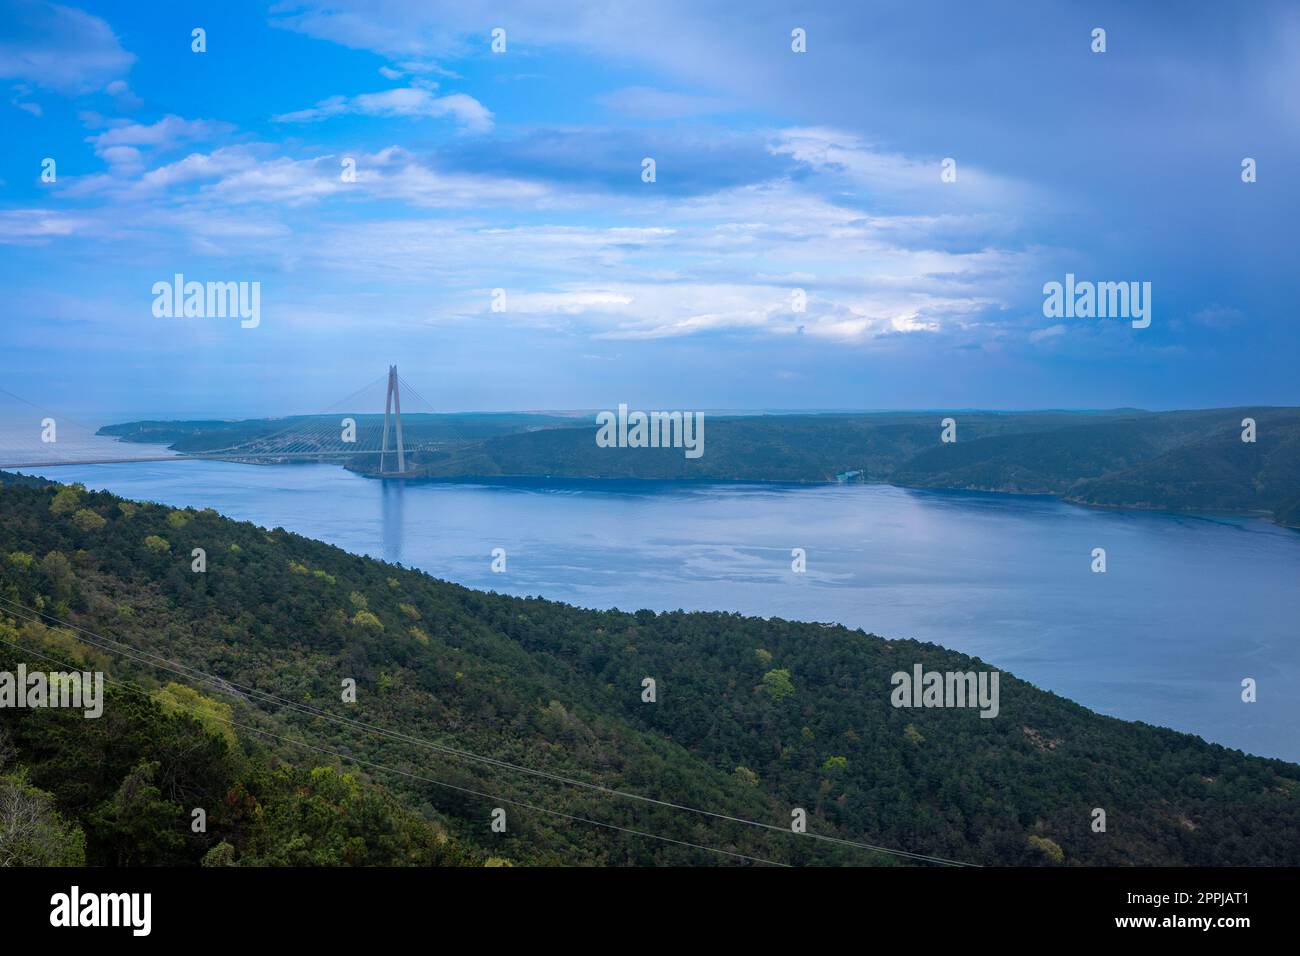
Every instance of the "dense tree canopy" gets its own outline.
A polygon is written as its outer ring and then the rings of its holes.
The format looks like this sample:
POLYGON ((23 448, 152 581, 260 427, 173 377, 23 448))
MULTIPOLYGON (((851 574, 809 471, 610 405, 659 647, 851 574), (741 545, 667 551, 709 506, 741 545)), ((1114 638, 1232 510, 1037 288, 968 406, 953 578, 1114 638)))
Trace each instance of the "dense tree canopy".
POLYGON ((718 613, 595 611, 474 591, 285 532, 73 488, 47 487, 12 484, 0 491, 0 669, 56 667, 48 659, 110 674, 109 697, 100 720, 65 710, 0 710, 10 755, 0 770, 7 788, 33 805, 51 853, 96 864, 574 863, 625 864, 735 862, 734 858, 576 822, 540 808, 780 862, 877 864, 898 859, 784 833, 794 808, 806 808, 809 832, 984 864, 1295 864, 1300 861, 1300 766, 1253 757, 1168 730, 1103 717, 1002 673, 1000 716, 983 720, 974 709, 897 709, 890 705, 890 674, 920 664, 939 671, 982 670, 990 665, 936 646, 813 624, 718 613), (520 767, 778 826, 774 832, 618 796, 522 771, 520 767), (1105 808, 1109 832, 1092 832, 1093 808, 1105 808), (191 570, 193 548, 206 549, 207 571, 191 570), (197 807, 207 810, 206 833, 190 829, 197 807), (642 700, 645 677, 656 682, 655 703, 642 700), (505 833, 490 828, 495 808, 504 809, 505 833), (76 520, 84 509, 104 523, 76 520))

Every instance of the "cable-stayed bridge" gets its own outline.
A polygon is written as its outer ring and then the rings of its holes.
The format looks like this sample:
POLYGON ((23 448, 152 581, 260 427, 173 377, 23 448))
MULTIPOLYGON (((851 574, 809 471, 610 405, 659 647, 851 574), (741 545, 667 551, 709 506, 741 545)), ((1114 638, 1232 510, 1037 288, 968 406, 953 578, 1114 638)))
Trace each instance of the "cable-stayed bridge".
POLYGON ((412 455, 431 450, 442 444, 422 420, 434 407, 391 366, 386 373, 320 412, 274 419, 197 423, 152 421, 96 429, 0 388, 0 470, 35 469, 57 466, 198 459, 261 462, 305 460, 353 460, 364 470, 387 476, 405 475, 412 455), (382 404, 377 400, 380 382, 385 390, 382 404), (407 402, 407 419, 403 422, 402 400, 407 402))

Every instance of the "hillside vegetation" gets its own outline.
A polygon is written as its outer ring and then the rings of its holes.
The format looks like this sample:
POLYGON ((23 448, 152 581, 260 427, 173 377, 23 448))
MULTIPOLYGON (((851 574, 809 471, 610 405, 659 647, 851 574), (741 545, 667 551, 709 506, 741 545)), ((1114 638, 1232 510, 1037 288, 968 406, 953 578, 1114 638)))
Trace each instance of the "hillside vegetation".
POLYGON ((474 591, 285 532, 63 486, 0 485, 0 666, 57 669, 46 657, 108 673, 113 690, 102 719, 63 710, 0 710, 5 793, 40 807, 47 857, 92 863, 352 863, 685 864, 742 862, 738 858, 556 816, 556 812, 766 860, 800 864, 885 864, 908 860, 788 833, 793 808, 806 808, 809 832, 980 864, 1300 864, 1300 766, 1244 755, 1181 733, 1100 716, 1003 673, 999 716, 983 720, 975 709, 896 709, 889 703, 890 675, 919 663, 931 671, 983 670, 991 665, 939 647, 813 624, 718 613, 589 611, 551 602, 474 591), (522 768, 772 825, 768 830, 580 787, 522 768), (189 828, 195 806, 207 809, 207 833, 189 828), (1097 806, 1109 816, 1106 834, 1089 828, 1097 806), (184 666, 161 669, 139 660, 147 653, 184 666), (644 677, 656 680, 657 702, 642 702, 644 677), (191 571, 195 548, 206 551, 207 571, 191 571), (506 832, 490 828, 496 807, 506 810, 506 832), (340 699, 345 680, 356 681, 356 703, 340 699))
MULTIPOLYGON (((1050 494, 1083 504, 1113 507, 1268 514, 1280 523, 1300 527, 1300 408, 1237 408, 1154 413, 1141 411, 1000 413, 973 411, 706 417, 704 455, 688 459, 681 448, 607 448, 596 445, 596 424, 538 416, 471 416, 453 427, 454 416, 426 416, 408 429, 408 436, 424 434, 433 443, 410 455, 409 477, 488 480, 504 477, 555 477, 676 480, 823 482, 847 478, 919 488, 1050 494), (941 442, 941 420, 951 417, 956 423, 956 442, 941 442), (1241 421, 1255 419, 1256 441, 1243 442, 1241 421)), ((275 422, 209 423, 133 423, 103 430, 130 440, 171 441, 177 451, 222 447, 239 438, 255 446, 275 422)), ((378 473, 378 455, 357 455, 347 465, 364 474, 378 473)))

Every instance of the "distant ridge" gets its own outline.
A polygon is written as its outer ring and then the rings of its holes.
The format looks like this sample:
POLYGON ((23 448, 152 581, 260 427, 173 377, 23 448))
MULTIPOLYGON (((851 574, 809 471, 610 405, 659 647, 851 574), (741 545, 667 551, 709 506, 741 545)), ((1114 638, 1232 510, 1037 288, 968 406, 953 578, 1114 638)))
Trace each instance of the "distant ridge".
MULTIPOLYGON (((555 415, 508 413, 409 416, 408 435, 424 446, 410 455, 408 473, 411 478, 610 478, 819 483, 857 472, 856 479, 917 488, 1051 494, 1079 504, 1108 507, 1270 515, 1278 523, 1296 526, 1300 488, 1300 407, 1247 407, 1157 412, 1134 409, 1018 412, 942 410, 898 412, 706 415, 706 453, 694 460, 674 449, 598 447, 595 424, 555 415), (941 442, 941 420, 950 417, 956 422, 955 443, 941 442), (1241 441, 1245 417, 1256 421, 1255 442, 1241 441)), ((235 422, 136 422, 108 426, 100 432, 127 440, 167 443, 172 450, 192 452, 250 442, 284 428, 284 419, 235 422)), ((356 455, 347 466, 365 475, 378 472, 378 455, 356 455)))

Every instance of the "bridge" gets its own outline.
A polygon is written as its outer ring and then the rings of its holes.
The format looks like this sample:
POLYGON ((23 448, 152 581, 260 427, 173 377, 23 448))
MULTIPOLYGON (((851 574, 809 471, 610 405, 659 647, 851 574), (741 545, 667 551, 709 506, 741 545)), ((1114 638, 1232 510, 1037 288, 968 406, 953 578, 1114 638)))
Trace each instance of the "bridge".
POLYGON ((267 462, 310 460, 356 461, 360 470, 386 477, 406 476, 411 455, 440 446, 428 429, 417 424, 414 437, 402 421, 403 392, 431 413, 434 407, 398 374, 395 364, 385 374, 320 412, 283 418, 213 423, 187 430, 186 422, 142 422, 132 431, 94 429, 0 388, 0 470, 41 469, 58 466, 196 460, 267 462), (366 412, 366 393, 385 380, 384 411, 366 412), (156 449, 159 444, 175 446, 162 453, 156 449))

